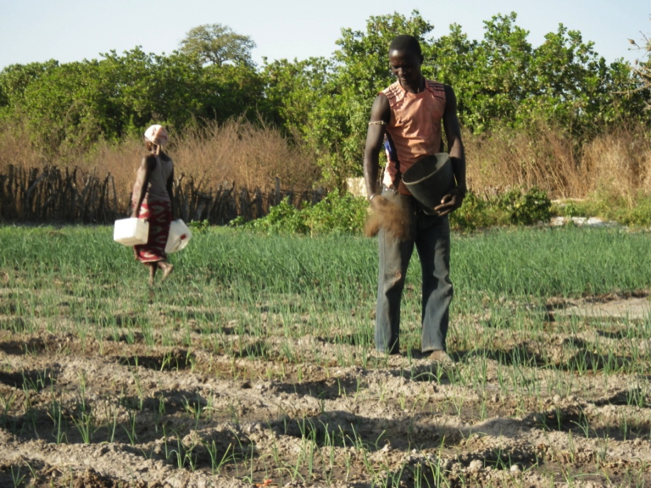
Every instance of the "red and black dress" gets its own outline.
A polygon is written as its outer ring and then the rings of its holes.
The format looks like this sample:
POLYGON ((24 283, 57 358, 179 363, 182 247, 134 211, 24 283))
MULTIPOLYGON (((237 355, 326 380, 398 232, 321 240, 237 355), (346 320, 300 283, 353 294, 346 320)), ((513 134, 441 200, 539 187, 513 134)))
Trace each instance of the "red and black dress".
MULTIPOLYGON (((167 182, 173 170, 173 161, 169 159, 165 160, 157 155, 155 168, 151 171, 147 190, 139 211, 138 217, 149 221, 149 231, 147 243, 142 245, 136 245, 134 249, 136 259, 143 263, 148 263, 166 260, 165 248, 168 238, 172 217, 170 196, 167 190, 167 182)), ((137 182, 132 195, 135 200, 141 192, 137 182)), ((132 202, 132 205, 136 206, 138 202, 132 202)))

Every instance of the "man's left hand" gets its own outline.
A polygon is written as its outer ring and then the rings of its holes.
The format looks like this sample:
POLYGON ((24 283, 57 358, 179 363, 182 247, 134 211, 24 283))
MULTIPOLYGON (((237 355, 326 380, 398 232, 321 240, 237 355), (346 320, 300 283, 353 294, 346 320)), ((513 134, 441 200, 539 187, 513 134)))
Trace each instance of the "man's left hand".
POLYGON ((461 207, 464 198, 467 193, 458 187, 456 187, 443 197, 441 201, 441 204, 434 208, 440 217, 448 214, 453 211, 461 207))

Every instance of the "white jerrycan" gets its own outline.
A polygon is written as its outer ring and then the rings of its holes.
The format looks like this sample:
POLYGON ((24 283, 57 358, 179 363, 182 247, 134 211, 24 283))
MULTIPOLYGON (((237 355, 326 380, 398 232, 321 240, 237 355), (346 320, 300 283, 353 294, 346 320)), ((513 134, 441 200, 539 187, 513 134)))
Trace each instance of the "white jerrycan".
POLYGON ((147 243, 149 230, 149 223, 142 219, 132 217, 115 221, 113 240, 126 246, 133 246, 147 243))
POLYGON ((165 253, 173 253, 182 250, 188 243, 192 235, 192 233, 185 223, 180 219, 171 222, 167 243, 165 249, 165 253))

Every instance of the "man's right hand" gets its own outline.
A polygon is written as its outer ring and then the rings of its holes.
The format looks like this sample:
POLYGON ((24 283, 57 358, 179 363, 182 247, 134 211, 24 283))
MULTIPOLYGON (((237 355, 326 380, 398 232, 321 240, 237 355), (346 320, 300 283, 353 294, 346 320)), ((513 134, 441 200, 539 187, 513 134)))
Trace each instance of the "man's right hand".
POLYGON ((438 216, 444 216, 448 214, 461 207, 466 194, 466 192, 457 187, 453 189, 441 199, 441 204, 435 207, 434 209, 438 214, 438 216))

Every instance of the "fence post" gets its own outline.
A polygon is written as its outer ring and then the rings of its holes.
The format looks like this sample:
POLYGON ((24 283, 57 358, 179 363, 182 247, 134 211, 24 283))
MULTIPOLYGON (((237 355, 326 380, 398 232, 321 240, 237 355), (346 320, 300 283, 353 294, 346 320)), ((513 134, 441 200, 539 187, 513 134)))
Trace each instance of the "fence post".
POLYGON ((260 187, 257 187, 255 191, 255 207, 256 213, 255 217, 256 219, 261 218, 264 214, 263 204, 262 199, 262 195, 260 187))
MULTIPOLYGON (((122 216, 124 211, 122 196, 118 197, 114 176, 109 171, 102 180, 97 175, 97 170, 88 172, 76 167, 47 167, 43 169, 18 167, 9 164, 5 174, 0 174, 0 220, 55 220, 80 223, 107 223, 122 216)), ((187 222, 192 217, 198 220, 208 219, 211 224, 225 224, 239 215, 248 220, 264 217, 272 206, 280 204, 283 200, 280 178, 276 177, 273 186, 263 189, 236 188, 235 182, 223 182, 213 191, 200 192, 193 177, 182 175, 174 183, 174 200, 176 213, 187 222)), ((313 204, 323 199, 324 191, 322 187, 314 191, 284 190, 289 203, 298 207, 311 198, 313 204)), ((129 195, 125 212, 129 213, 131 196, 129 195)))
POLYGON ((280 180, 277 176, 275 179, 274 200, 274 205, 278 205, 281 201, 282 196, 281 195, 280 184, 280 180))
POLYGON ((323 199, 324 189, 323 187, 319 187, 313 194, 312 204, 315 204, 319 202, 323 199))

